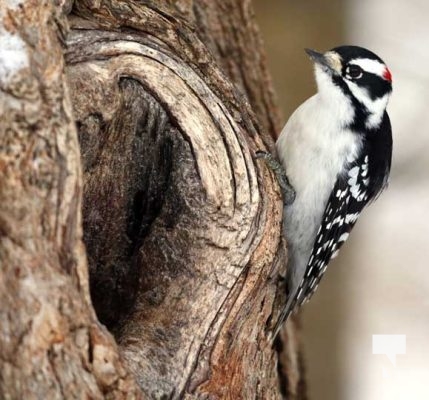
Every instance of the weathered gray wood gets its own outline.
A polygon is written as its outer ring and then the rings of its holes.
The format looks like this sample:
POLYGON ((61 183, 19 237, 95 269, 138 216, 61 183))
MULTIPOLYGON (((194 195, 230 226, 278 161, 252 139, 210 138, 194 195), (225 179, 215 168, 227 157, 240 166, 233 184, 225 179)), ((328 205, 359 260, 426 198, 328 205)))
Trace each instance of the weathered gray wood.
MULTIPOLYGON (((304 398, 298 335, 291 323, 282 349, 272 349, 267 334, 284 295, 278 276, 285 271, 285 255, 281 235, 281 201, 279 189, 269 170, 253 158, 257 149, 273 146, 272 138, 278 130, 278 118, 249 0, 206 1, 75 1, 69 20, 72 28, 66 39, 67 86, 63 80, 61 46, 56 41, 54 46, 29 49, 31 57, 40 56, 43 62, 26 72, 37 81, 41 100, 35 112, 46 149, 37 156, 50 160, 46 170, 50 180, 44 192, 24 191, 12 184, 10 195, 1 195, 0 227, 3 237, 22 239, 18 215, 7 225, 9 210, 31 209, 31 245, 38 249, 43 284, 35 285, 36 295, 58 305, 72 304, 56 313, 69 324, 60 339, 54 338, 41 354, 48 358, 54 349, 62 349, 54 367, 55 379, 43 372, 43 380, 60 382, 51 392, 43 384, 37 389, 53 398, 108 397, 139 397, 138 385, 146 398, 276 399, 284 392, 289 399, 304 398), (98 317, 114 333, 120 354, 104 329, 96 322, 89 299, 86 260, 81 243, 81 176, 73 118, 77 123, 82 159, 83 181, 83 231, 89 264, 91 296, 98 317), (217 17, 228 12, 228 21, 240 20, 239 28, 218 29, 217 17), (45 224, 52 219, 55 235, 44 235, 45 224), (226 47, 237 51, 227 63, 226 47), (45 99, 46 86, 56 95, 45 99), (9 206, 15 195, 20 198, 16 205, 9 206), (53 265, 48 275, 41 266, 53 265), (253 47, 245 50, 246 37, 253 47), (68 92, 74 109, 72 117, 68 92), (252 52, 258 55, 252 65, 252 52), (83 332, 75 339, 74 332, 83 332)), ((36 23, 22 19, 19 26, 40 28, 40 38, 55 39, 59 31, 39 15, 36 23)), ((2 374, 3 386, 9 388, 12 379, 29 385, 28 377, 16 370, 16 375, 2 374)), ((64 19, 43 3, 37 11, 66 27, 64 19)), ((25 260, 30 247, 5 259, 9 269, 13 260, 25 260)), ((20 285, 12 294, 32 300, 28 287, 20 285)), ((16 141, 35 136, 34 125, 19 127, 27 134, 16 141)), ((11 297, 0 310, 21 312, 21 306, 12 305, 11 297)), ((20 164, 14 171, 22 179, 32 174, 20 164)), ((19 116, 9 113, 10 120, 31 118, 23 107, 19 116)), ((36 368, 38 359, 24 352, 21 357, 36 368)), ((12 270, 6 269, 9 282, 19 283, 12 270)), ((8 346, 0 339, 0 354, 8 346)), ((15 394, 27 393, 18 385, 15 394)), ((34 326, 31 316, 23 320, 34 326)), ((12 331, 9 326, 4 331, 10 336, 12 331)))
POLYGON ((81 239, 82 234, 80 210, 82 187, 78 144, 67 87, 65 83, 62 44, 66 30, 66 21, 60 9, 55 9, 49 1, 8 1, 0 3, 0 261, 0 399, 123 398, 140 398, 140 392, 131 373, 125 369, 113 338, 97 321, 90 302, 86 258, 81 239))

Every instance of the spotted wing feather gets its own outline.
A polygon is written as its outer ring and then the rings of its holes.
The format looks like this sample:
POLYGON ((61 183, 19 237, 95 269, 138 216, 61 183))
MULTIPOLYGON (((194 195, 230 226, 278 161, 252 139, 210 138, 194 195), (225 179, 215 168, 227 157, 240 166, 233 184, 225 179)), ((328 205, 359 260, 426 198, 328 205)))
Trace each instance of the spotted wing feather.
POLYGON ((359 160, 351 165, 345 174, 339 176, 326 206, 321 225, 317 234, 313 248, 307 267, 301 290, 298 291, 297 302, 300 305, 310 298, 316 289, 331 259, 337 255, 339 250, 347 238, 361 212, 369 200, 368 185, 369 187, 368 166, 368 155, 362 155, 359 160))
POLYGON ((312 296, 330 260, 336 256, 340 248, 346 240, 356 221, 364 207, 378 196, 387 185, 391 165, 392 147, 392 134, 389 116, 385 112, 380 128, 371 135, 365 138, 364 150, 355 162, 350 164, 346 173, 339 176, 326 206, 321 225, 317 234, 303 281, 294 302, 300 305, 312 296))

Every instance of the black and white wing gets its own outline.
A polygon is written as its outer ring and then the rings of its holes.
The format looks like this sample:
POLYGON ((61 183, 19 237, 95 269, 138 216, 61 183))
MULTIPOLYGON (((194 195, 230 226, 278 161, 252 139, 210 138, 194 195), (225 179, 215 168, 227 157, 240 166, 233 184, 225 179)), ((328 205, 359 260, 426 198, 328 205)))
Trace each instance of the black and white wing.
POLYGON ((290 293, 287 303, 275 325, 273 338, 277 335, 283 322, 287 320, 290 314, 297 306, 302 304, 309 299, 316 289, 325 271, 330 260, 336 256, 339 250, 348 237, 361 212, 366 205, 377 197, 387 184, 391 165, 392 145, 391 124, 386 112, 381 125, 377 131, 365 137, 362 153, 353 163, 349 165, 346 171, 338 176, 334 187, 328 200, 306 269, 304 277, 298 289, 290 293))
POLYGON ((380 127, 377 131, 365 138, 364 150, 358 159, 350 165, 346 173, 338 177, 325 209, 321 225, 317 234, 312 251, 301 286, 297 293, 295 304, 301 305, 310 298, 316 289, 325 271, 330 260, 337 255, 341 247, 347 239, 361 212, 366 205, 377 197, 387 185, 391 166, 392 146, 392 140, 390 120, 386 112, 380 127))
POLYGON ((326 269, 328 264, 338 253, 340 248, 347 239, 361 212, 370 199, 369 188, 369 159, 368 155, 362 155, 359 160, 351 165, 346 174, 339 176, 326 206, 321 225, 318 231, 312 251, 301 287, 298 291, 296 301, 299 306, 309 299, 316 289, 326 269))
POLYGON ((292 293, 276 324, 273 337, 277 336, 283 322, 287 320, 292 311, 309 299, 313 294, 326 270, 328 264, 338 253, 341 247, 347 239, 361 212, 370 201, 377 197, 387 184, 391 160, 391 150, 385 159, 375 163, 367 153, 362 154, 357 161, 350 165, 347 171, 338 177, 327 203, 306 269, 305 274, 298 289, 292 293))
POLYGON ((369 200, 368 192, 369 176, 369 160, 368 155, 362 155, 357 162, 353 163, 345 173, 339 176, 328 200, 309 260, 304 277, 300 285, 296 291, 290 293, 287 303, 280 316, 274 328, 274 338, 280 330, 282 324, 296 307, 304 303, 315 291, 320 280, 323 275, 330 260, 335 257, 338 251, 347 238, 360 213, 369 200))

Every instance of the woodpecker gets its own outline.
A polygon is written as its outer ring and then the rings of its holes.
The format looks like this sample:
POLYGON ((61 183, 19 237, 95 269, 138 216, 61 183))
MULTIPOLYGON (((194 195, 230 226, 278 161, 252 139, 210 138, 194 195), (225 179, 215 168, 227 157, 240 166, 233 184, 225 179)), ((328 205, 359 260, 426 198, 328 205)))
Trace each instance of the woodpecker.
POLYGON ((392 145, 391 125, 386 109, 392 90, 392 77, 389 69, 377 55, 365 48, 354 46, 340 46, 322 54, 313 50, 305 49, 314 64, 317 93, 297 108, 284 127, 276 143, 277 151, 282 170, 269 153, 258 152, 257 157, 266 159, 278 177, 284 194, 284 234, 287 240, 289 257, 286 281, 288 296, 286 304, 273 330, 273 339, 277 336, 282 325, 288 318, 291 312, 311 297, 325 272, 329 261, 337 255, 340 248, 347 239, 363 208, 376 198, 387 185, 391 165, 392 145))

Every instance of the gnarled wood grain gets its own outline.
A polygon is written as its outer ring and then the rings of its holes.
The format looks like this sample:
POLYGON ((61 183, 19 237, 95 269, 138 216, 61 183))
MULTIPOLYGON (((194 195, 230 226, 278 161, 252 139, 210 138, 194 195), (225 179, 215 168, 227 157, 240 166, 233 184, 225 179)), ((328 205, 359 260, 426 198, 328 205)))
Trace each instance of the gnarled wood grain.
MULTIPOLYGON (((61 33, 66 41, 67 85, 64 81, 61 48, 57 40, 45 48, 45 43, 27 48, 35 66, 26 71, 36 84, 39 100, 8 114, 8 127, 18 120, 38 122, 18 127, 16 142, 38 150, 36 162, 14 164, 13 157, 3 159, 6 170, 12 172, 12 181, 2 181, 0 220, 6 263, 2 310, 24 310, 26 317, 3 329, 0 347, 4 388, 18 381, 11 394, 26 395, 37 366, 49 359, 38 393, 54 398, 108 397, 247 399, 304 398, 298 335, 291 323, 281 348, 273 349, 267 336, 284 298, 279 276, 285 269, 285 251, 281 236, 281 197, 276 183, 266 167, 252 158, 257 148, 272 147, 278 119, 250 1, 103 1, 75 0, 69 19, 73 30, 66 35, 66 20, 46 3, 40 4, 38 24, 21 19, 15 26, 45 30, 38 37, 49 40, 61 33), (37 345, 30 348, 21 338, 13 349, 23 352, 17 367, 31 359, 29 375, 8 369, 12 354, 3 355, 14 329, 24 329, 25 323, 37 345), (78 128, 83 170, 83 232, 89 266, 91 296, 89 300, 86 260, 80 240, 81 175, 73 118, 78 128), (21 286, 13 259, 23 262, 25 273, 33 279, 41 274, 34 285, 21 286), (28 234, 19 224, 23 214, 31 223, 29 246, 23 249, 19 241, 28 234), (119 349, 96 320, 91 305, 91 300, 99 318, 114 334, 119 349), (18 183, 33 176, 36 167, 36 190, 18 183), (44 160, 47 183, 37 184, 44 160), (11 299, 22 295, 27 303, 14 306, 11 299), (39 363, 39 341, 45 342, 39 363), (74 109, 72 117, 68 92, 74 109), (227 12, 225 22, 219 17, 227 12), (246 43, 254 48, 247 52, 246 43)), ((33 150, 17 151, 24 160, 34 160, 33 150)), ((61 9, 69 11, 72 3, 67 1, 61 9)))
POLYGON ((112 337, 97 321, 90 305, 86 259, 81 240, 81 179, 78 142, 63 71, 64 67, 61 42, 64 38, 66 23, 60 9, 56 9, 47 1, 20 1, 0 5, 0 35, 2 58, 0 70, 0 171, 0 397, 5 399, 62 398, 140 398, 140 392, 131 373, 125 369, 112 337))

